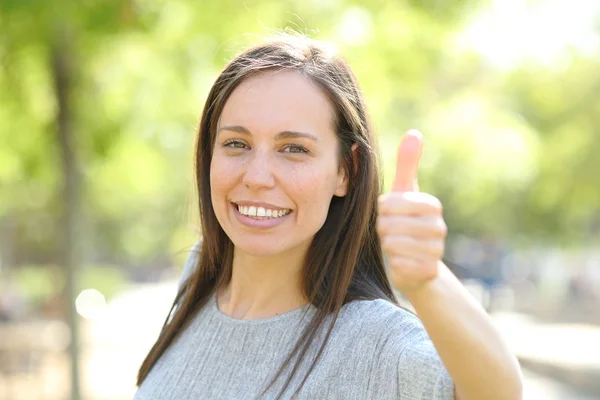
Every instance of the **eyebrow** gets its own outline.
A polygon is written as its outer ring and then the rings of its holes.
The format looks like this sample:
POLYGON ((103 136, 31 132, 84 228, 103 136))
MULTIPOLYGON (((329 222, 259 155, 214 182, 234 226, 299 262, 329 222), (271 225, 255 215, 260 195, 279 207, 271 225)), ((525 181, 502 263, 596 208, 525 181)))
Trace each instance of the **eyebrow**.
MULTIPOLYGON (((275 140, 291 139, 298 138, 307 138, 317 142, 319 141, 318 137, 312 134, 303 132, 291 131, 286 130, 278 133, 275 138, 275 140)), ((247 135, 251 135, 250 131, 246 128, 239 125, 233 126, 224 126, 218 129, 218 133, 224 130, 230 131, 247 135)))

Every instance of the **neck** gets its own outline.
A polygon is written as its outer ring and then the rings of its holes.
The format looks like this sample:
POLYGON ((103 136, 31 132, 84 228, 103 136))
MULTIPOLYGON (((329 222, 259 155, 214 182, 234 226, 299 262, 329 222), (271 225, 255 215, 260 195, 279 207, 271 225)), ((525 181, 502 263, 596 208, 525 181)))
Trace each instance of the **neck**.
POLYGON ((294 249, 285 253, 269 256, 254 256, 235 248, 232 269, 231 281, 217 292, 217 299, 220 311, 234 318, 241 319, 264 319, 288 312, 302 306, 308 302, 301 287, 301 278, 305 249, 294 249))

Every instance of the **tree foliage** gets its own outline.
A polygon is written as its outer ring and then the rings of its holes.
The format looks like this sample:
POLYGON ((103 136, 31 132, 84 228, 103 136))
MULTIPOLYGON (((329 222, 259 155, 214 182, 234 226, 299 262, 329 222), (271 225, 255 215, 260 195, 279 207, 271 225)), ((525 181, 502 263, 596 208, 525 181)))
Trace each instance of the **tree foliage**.
POLYGON ((206 95, 219 70, 234 53, 274 29, 289 28, 338 43, 359 77, 381 144, 387 180, 391 179, 396 147, 401 133, 411 127, 421 128, 427 140, 421 172, 424 189, 443 199, 451 233, 499 237, 514 240, 525 238, 575 243, 583 238, 598 237, 600 149, 599 132, 600 105, 598 68, 599 56, 573 54, 571 65, 561 70, 526 64, 512 71, 497 71, 476 54, 454 47, 455 35, 481 4, 476 1, 375 1, 317 0, 258 1, 124 0, 84 1, 0 0, 0 221, 12 220, 10 233, 19 263, 52 262, 56 243, 59 162, 52 136, 55 129, 56 101, 50 74, 50 54, 57 32, 68 32, 76 67, 72 97, 78 157, 83 167, 83 208, 81 218, 84 229, 86 262, 112 262, 122 264, 161 262, 194 239, 194 206, 192 152, 196 125, 206 95))

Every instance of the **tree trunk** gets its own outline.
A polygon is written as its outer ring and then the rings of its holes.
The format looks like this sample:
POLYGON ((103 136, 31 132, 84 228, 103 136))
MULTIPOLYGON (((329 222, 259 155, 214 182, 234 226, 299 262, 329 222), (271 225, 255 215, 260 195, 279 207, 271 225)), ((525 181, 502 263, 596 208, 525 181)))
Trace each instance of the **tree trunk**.
POLYGON ((77 161, 72 128, 72 116, 70 98, 72 87, 73 60, 70 51, 69 36, 63 32, 57 38, 52 49, 51 58, 53 76, 57 106, 57 142, 62 162, 62 207, 60 231, 61 243, 59 254, 60 265, 64 270, 66 281, 64 297, 66 302, 67 318, 71 334, 69 353, 71 361, 71 400, 80 400, 79 357, 79 327, 78 318, 75 306, 77 267, 79 263, 79 250, 77 222, 80 212, 80 176, 77 161))

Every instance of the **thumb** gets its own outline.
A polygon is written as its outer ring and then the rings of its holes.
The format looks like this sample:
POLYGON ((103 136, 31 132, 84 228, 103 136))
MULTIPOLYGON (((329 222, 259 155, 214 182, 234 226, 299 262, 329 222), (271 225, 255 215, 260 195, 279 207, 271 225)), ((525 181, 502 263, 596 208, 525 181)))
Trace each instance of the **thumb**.
POLYGON ((392 187, 392 191, 399 192, 414 192, 418 191, 417 171, 420 160, 423 144, 423 135, 418 131, 413 129, 408 131, 406 135, 402 139, 397 151, 397 166, 395 178, 392 187))

